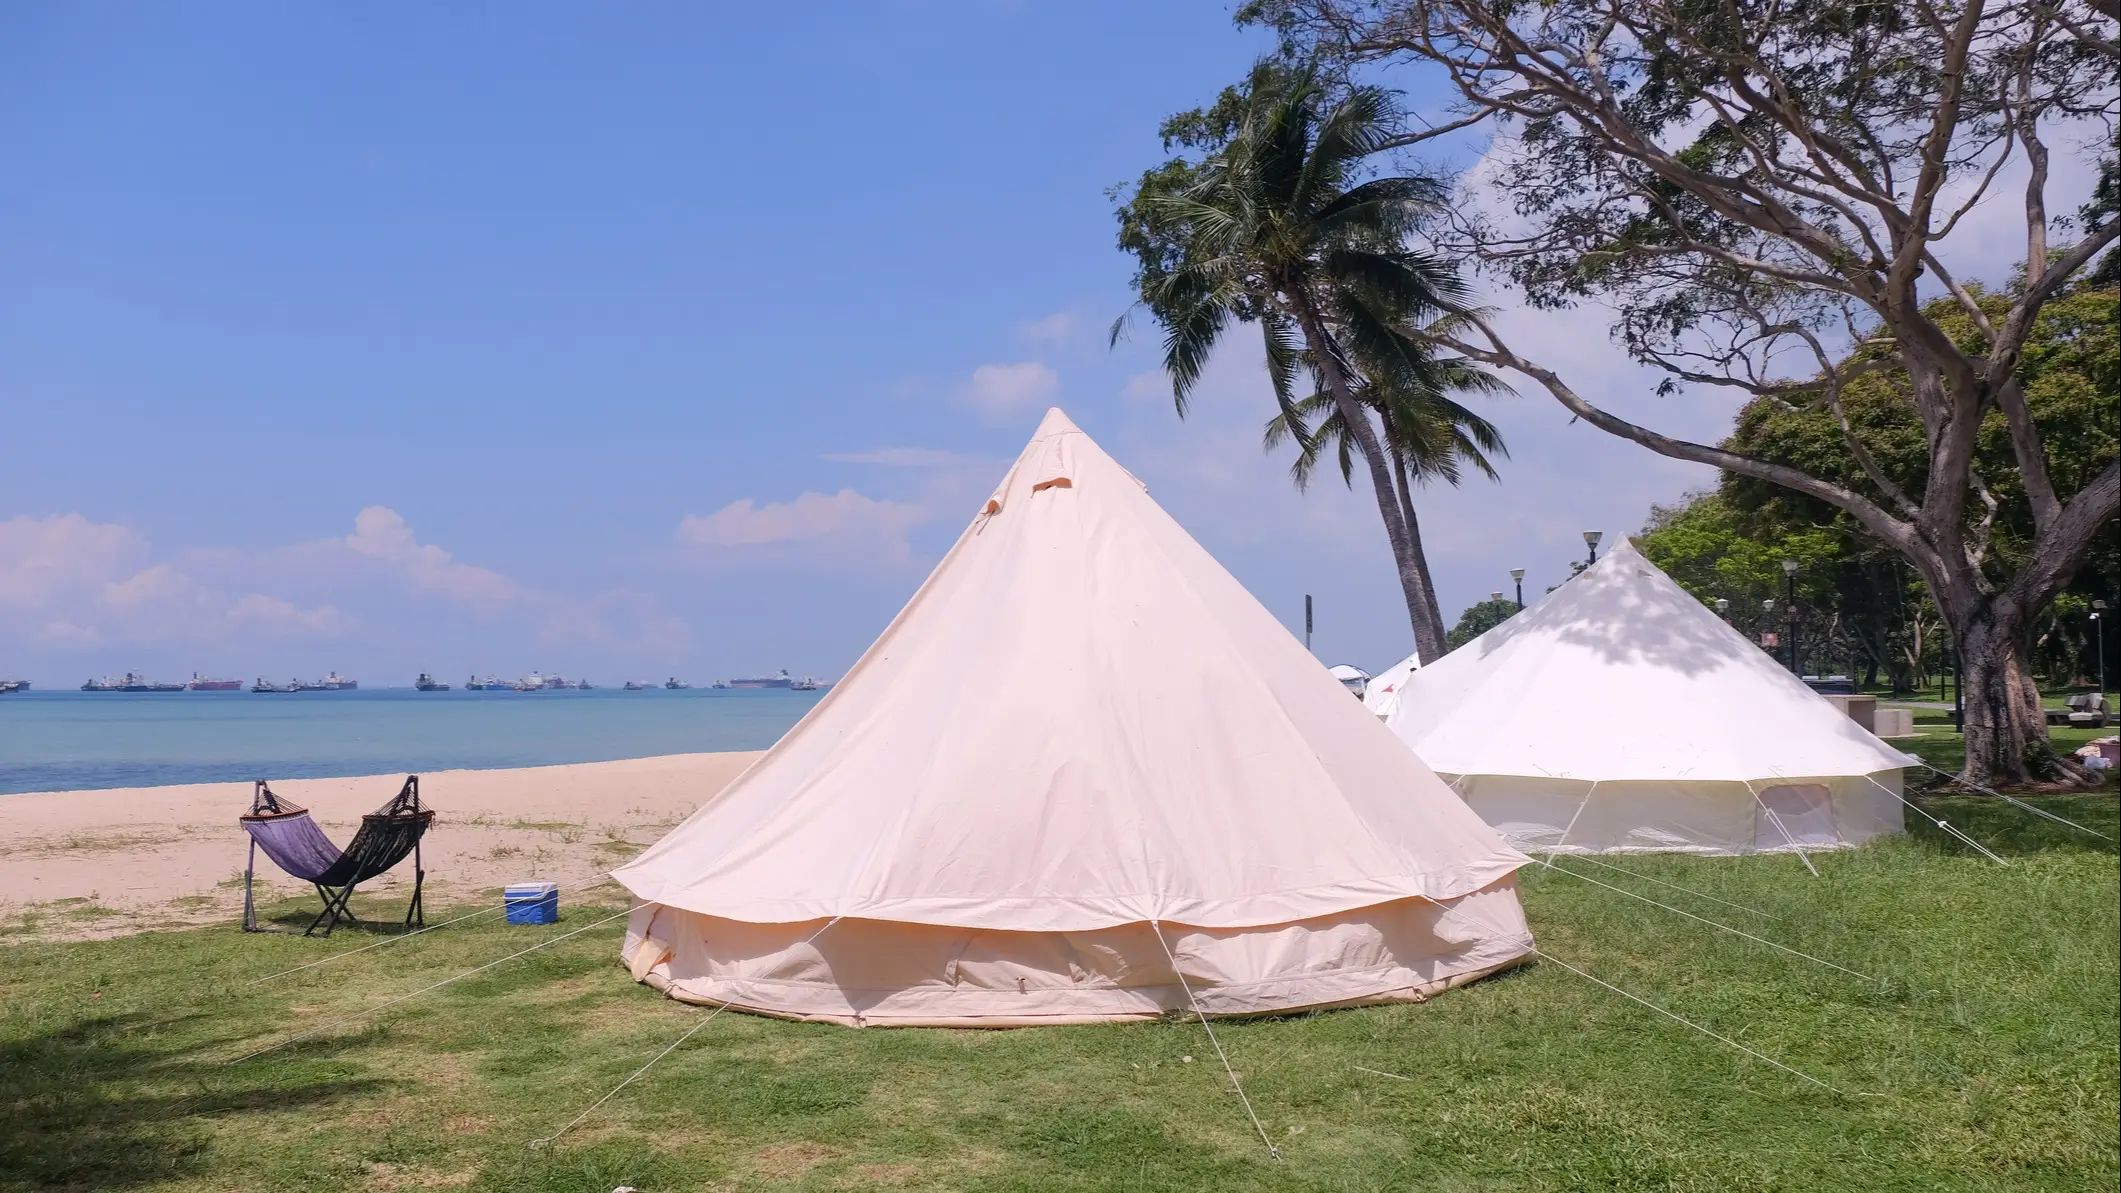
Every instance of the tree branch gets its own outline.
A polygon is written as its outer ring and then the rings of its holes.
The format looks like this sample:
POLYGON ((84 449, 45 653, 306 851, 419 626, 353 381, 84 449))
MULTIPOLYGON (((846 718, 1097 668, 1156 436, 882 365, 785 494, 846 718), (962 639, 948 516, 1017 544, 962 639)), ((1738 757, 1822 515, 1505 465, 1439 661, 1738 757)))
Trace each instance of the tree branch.
POLYGON ((1581 397, 1554 372, 1514 352, 1478 312, 1460 311, 1457 316, 1479 330, 1489 347, 1483 348, 1454 337, 1415 329, 1410 334, 1472 359, 1520 373, 1544 386, 1565 408, 1601 430, 1632 441, 1672 458, 1710 465, 1724 471, 1760 479, 1811 496, 1846 511, 1885 542, 1904 552, 1919 546, 1914 527, 1855 492, 1792 467, 1760 460, 1727 450, 1669 437, 1611 414, 1581 397))

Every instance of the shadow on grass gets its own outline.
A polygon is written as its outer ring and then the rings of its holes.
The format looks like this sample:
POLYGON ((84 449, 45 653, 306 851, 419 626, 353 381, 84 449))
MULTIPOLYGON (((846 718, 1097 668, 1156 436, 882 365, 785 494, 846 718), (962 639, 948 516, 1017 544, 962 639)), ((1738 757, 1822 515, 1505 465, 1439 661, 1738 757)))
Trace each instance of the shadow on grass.
MULTIPOLYGON (((370 936, 404 935, 417 930, 418 926, 405 924, 405 903, 400 899, 394 908, 386 895, 373 898, 358 897, 352 910, 359 918, 341 918, 331 932, 331 936, 352 934, 370 936)), ((286 899, 269 909, 261 908, 258 917, 261 930, 300 936, 316 922, 322 907, 319 900, 286 899)), ((328 939, 320 923, 313 939, 328 939)))
POLYGON ((226 1066, 204 1046, 175 1042, 199 1015, 152 1022, 139 1015, 106 1015, 78 1020, 47 1031, 0 1041, 0 1189, 73 1190, 128 1188, 182 1177, 206 1169, 210 1147, 202 1117, 268 1111, 323 1112, 320 1108, 375 1089, 383 1083, 363 1078, 305 1078, 282 1068, 226 1066))

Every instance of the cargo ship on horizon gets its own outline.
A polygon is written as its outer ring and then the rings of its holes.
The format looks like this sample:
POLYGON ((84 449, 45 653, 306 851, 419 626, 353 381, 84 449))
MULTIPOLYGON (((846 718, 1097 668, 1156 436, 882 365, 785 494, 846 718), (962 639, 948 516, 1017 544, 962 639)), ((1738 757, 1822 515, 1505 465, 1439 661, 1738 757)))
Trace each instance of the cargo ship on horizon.
POLYGON ((120 692, 131 693, 154 692, 179 692, 185 690, 185 685, 177 683, 160 683, 147 680, 144 676, 129 672, 121 678, 102 677, 86 681, 79 689, 84 692, 120 692))
POLYGON ((579 682, 571 681, 562 676, 556 675, 548 676, 534 672, 513 684, 515 691, 542 691, 589 690, 591 685, 585 681, 579 682))
POLYGON ((227 679, 207 678, 195 672, 186 689, 192 691, 240 691, 243 685, 241 681, 236 679, 227 679))

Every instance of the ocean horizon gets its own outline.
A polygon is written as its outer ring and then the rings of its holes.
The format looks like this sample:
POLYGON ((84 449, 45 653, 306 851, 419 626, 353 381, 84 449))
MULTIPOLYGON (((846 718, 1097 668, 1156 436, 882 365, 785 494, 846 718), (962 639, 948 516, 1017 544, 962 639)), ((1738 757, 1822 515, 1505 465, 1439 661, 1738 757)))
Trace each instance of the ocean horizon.
POLYGON ((550 692, 423 692, 402 688, 284 694, 238 692, 106 693, 31 690, 0 696, 0 796, 47 791, 92 790, 198 783, 545 766, 684 753, 757 750, 771 746, 815 704, 821 693, 773 689, 597 690, 550 692))

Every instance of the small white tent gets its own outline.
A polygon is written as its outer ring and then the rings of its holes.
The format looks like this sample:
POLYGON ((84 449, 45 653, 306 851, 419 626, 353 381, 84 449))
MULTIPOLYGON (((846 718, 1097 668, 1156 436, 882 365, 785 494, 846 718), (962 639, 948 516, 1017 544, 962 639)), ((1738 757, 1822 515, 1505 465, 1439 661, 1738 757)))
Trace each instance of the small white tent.
POLYGON ((1418 999, 1526 958, 1532 948, 1513 880, 1525 858, 1470 812, 1104 452, 1055 409, 955 546, 844 680, 748 771, 616 875, 637 899, 622 954, 637 977, 681 999, 851 1025, 1003 1026, 1142 1018, 1193 1005, 1214 1016, 1418 999))
POLYGON ((1363 693, 1370 678, 1368 674, 1360 669, 1349 665, 1344 664, 1329 667, 1329 674, 1351 693, 1359 696, 1363 693))
POLYGON ((1623 540, 1619 548, 1530 608, 1414 674, 1387 724, 1466 799, 1471 807, 1522 849, 1563 851, 1674 850, 1724 854, 1842 845, 1901 829, 1901 768, 1914 762, 1864 730, 1691 596, 1623 540))
POLYGON ((1420 666, 1419 656, 1416 652, 1369 680, 1362 693, 1365 708, 1379 717, 1388 717, 1397 708, 1399 691, 1420 666))

